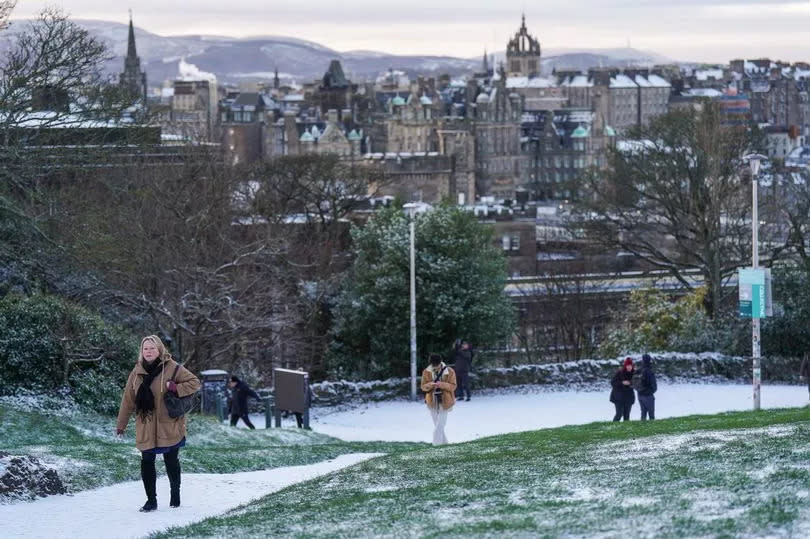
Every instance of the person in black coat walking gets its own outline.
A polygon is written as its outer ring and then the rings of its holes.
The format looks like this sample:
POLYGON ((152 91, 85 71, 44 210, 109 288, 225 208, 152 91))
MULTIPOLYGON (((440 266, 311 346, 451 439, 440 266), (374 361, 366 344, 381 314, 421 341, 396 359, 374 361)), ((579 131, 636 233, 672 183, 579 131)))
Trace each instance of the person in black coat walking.
POLYGON ((469 376, 474 355, 474 351, 469 342, 462 340, 455 343, 453 354, 453 368, 456 374, 457 382, 456 397, 458 401, 463 400, 466 392, 466 401, 470 401, 469 376))
POLYGON ((245 383, 233 374, 230 378, 229 387, 231 388, 230 411, 230 425, 234 427, 241 418, 248 428, 255 429, 249 418, 247 400, 249 396, 259 400, 262 398, 245 383))
POLYGON ((632 385, 632 381, 635 370, 632 359, 628 357, 624 361, 623 366, 616 372, 611 381, 612 389, 610 397, 610 401, 614 403, 615 407, 615 414, 612 421, 629 420, 631 408, 635 401, 635 395, 632 385))
POLYGON ((648 415, 650 420, 655 420, 655 399, 654 395, 657 390, 657 381, 652 366, 652 357, 648 354, 642 355, 642 367, 640 375, 640 380, 638 388, 638 398, 641 410, 641 421, 646 420, 648 415))

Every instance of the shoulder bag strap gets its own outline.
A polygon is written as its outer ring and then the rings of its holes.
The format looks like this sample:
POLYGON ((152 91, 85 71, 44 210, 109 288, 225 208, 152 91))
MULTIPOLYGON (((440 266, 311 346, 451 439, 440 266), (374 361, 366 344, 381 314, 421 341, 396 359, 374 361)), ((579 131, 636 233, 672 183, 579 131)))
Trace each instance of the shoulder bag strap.
POLYGON ((447 367, 445 366, 439 371, 434 380, 434 382, 440 381, 443 374, 447 367))

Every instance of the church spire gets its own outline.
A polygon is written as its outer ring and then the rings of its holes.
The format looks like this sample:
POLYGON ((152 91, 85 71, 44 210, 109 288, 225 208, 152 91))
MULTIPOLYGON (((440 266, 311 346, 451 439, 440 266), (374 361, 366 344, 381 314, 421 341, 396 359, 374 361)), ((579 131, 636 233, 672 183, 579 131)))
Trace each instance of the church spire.
POLYGON ((136 49, 134 28, 132 16, 132 12, 130 9, 129 13, 130 17, 129 25, 128 44, 128 49, 127 56, 131 58, 137 57, 137 53, 136 49))
POLYGON ((145 72, 141 70, 140 59, 137 54, 133 21, 132 16, 132 11, 130 10, 130 15, 127 56, 124 60, 124 71, 120 74, 119 83, 132 97, 141 99, 145 104, 147 97, 147 84, 145 72))

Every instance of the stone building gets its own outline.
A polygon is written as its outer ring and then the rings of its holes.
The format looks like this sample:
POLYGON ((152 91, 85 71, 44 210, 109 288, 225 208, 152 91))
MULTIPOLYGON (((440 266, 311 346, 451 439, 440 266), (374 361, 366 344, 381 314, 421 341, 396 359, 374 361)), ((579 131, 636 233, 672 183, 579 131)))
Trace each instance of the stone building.
POLYGON ((572 195, 569 183, 591 166, 600 167, 605 165, 605 148, 614 141, 616 132, 610 126, 605 124, 604 119, 600 114, 587 108, 569 108, 555 111, 544 111, 523 114, 521 146, 528 159, 528 167, 523 176, 522 187, 529 191, 529 199, 540 201, 570 199, 572 195))
POLYGON ((276 104, 267 94, 252 92, 244 92, 225 98, 219 105, 220 132, 222 136, 222 144, 227 156, 227 161, 233 164, 241 164, 254 162, 265 158, 268 154, 265 143, 266 131, 274 123, 276 104))
POLYGON ((406 98, 396 95, 388 100, 390 116, 385 122, 386 132, 385 136, 387 152, 429 152, 436 151, 438 147, 438 142, 436 133, 441 113, 440 104, 435 103, 436 97, 432 97, 424 93, 418 96, 415 88, 406 98))
POLYGON ((671 92, 671 86, 668 81, 646 69, 629 69, 622 71, 615 68, 589 70, 587 74, 575 72, 559 72, 561 91, 568 100, 568 107, 590 108, 598 112, 615 131, 622 132, 631 127, 647 125, 653 117, 666 113, 671 92), (607 96, 606 100, 599 100, 596 96, 607 96))
POLYGON ((474 210, 480 222, 487 224, 493 229, 493 240, 496 247, 503 252, 507 263, 507 272, 511 278, 533 275, 537 274, 537 233, 536 218, 528 211, 524 211, 510 207, 477 205, 474 210))
POLYGON ((470 106, 469 124, 475 143, 476 194, 480 196, 493 196, 506 199, 514 199, 516 190, 520 182, 521 169, 525 169, 526 156, 520 149, 520 127, 521 109, 519 96, 507 94, 504 79, 499 79, 490 91, 481 91, 470 106))
POLYGON ((215 80, 175 80, 172 86, 168 106, 159 113, 158 120, 163 128, 164 132, 187 139, 212 142, 217 141, 218 113, 218 92, 215 80))
POLYGON ((524 14, 522 18, 521 26, 512 39, 508 42, 506 52, 506 69, 508 77, 533 77, 539 75, 541 68, 541 49, 539 41, 528 33, 524 14))
POLYGON ((300 155, 309 153, 324 154, 335 154, 347 159, 359 159, 364 153, 362 132, 351 128, 342 122, 337 110, 328 110, 325 121, 308 119, 308 117, 297 117, 293 112, 286 112, 281 120, 275 123, 272 127, 273 134, 267 142, 269 146, 267 155, 300 155))
POLYGON ((370 191, 376 197, 398 198, 403 201, 422 202, 432 204, 437 204, 449 199, 456 190, 456 177, 452 157, 433 152, 402 154, 367 154, 360 163, 379 167, 382 173, 381 182, 370 187, 370 191))
POLYGON ((352 101, 354 93, 357 91, 357 85, 350 82, 345 75, 339 60, 332 60, 318 87, 313 93, 313 99, 323 114, 330 110, 336 110, 340 111, 352 108, 352 101))
POLYGON ((567 98, 563 89, 558 83, 556 77, 536 77, 509 77, 506 81, 506 87, 509 92, 520 96, 523 110, 530 111, 555 110, 567 106, 567 98))

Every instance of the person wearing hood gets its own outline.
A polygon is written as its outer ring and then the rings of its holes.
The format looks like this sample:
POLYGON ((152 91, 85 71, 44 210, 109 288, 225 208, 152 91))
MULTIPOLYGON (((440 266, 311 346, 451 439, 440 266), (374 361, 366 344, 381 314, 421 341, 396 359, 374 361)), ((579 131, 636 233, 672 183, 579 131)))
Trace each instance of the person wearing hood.
POLYGON ((248 397, 252 397, 258 400, 262 400, 260 396, 244 382, 240 380, 237 376, 232 375, 228 384, 231 389, 230 408, 230 426, 236 426, 240 418, 250 430, 252 430, 256 428, 249 419, 248 397))
POLYGON ((635 372, 634 364, 631 358, 627 357, 624 361, 622 366, 614 375, 611 381, 612 390, 610 396, 610 401, 614 403, 615 409, 614 422, 622 420, 627 421, 629 420, 631 408, 635 401, 635 396, 632 384, 633 376, 635 372))
POLYGON ((434 426, 433 439, 433 445, 442 445, 448 443, 444 430, 448 413, 455 404, 455 392, 457 387, 455 371, 443 362, 440 355, 434 353, 430 355, 429 364, 422 373, 421 388, 425 395, 425 401, 429 409, 434 426))
POLYGON ((637 391, 638 393, 638 398, 641 410, 641 421, 646 420, 648 415, 650 420, 655 420, 655 399, 654 395, 657 390, 657 381, 652 366, 652 357, 648 354, 642 355, 642 366, 640 379, 637 391))
POLYGON ((129 375, 123 393, 118 415, 116 432, 120 437, 124 434, 131 415, 135 413, 136 448, 141 451, 141 476, 147 498, 146 502, 140 509, 141 513, 157 510, 155 461, 158 454, 162 454, 170 486, 170 507, 180 507, 180 491, 181 471, 178 450, 186 445, 186 416, 170 417, 164 402, 165 392, 175 392, 180 398, 193 394, 200 389, 200 382, 196 376, 173 360, 159 337, 151 335, 142 339, 136 365, 129 375))

